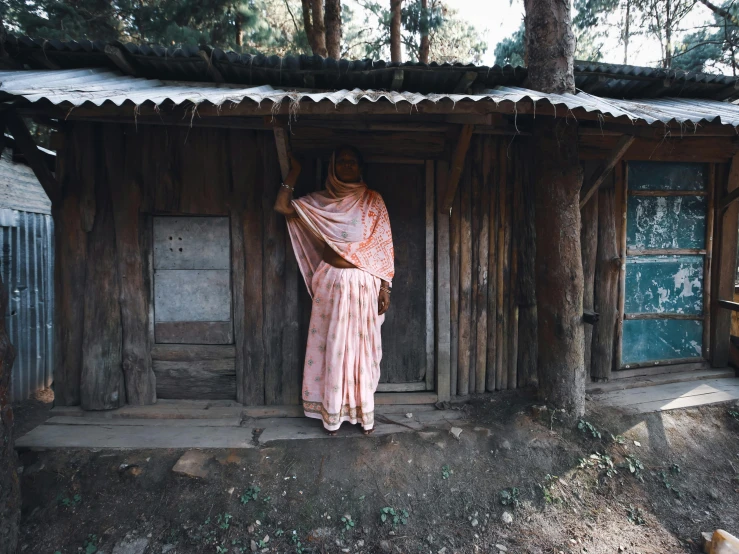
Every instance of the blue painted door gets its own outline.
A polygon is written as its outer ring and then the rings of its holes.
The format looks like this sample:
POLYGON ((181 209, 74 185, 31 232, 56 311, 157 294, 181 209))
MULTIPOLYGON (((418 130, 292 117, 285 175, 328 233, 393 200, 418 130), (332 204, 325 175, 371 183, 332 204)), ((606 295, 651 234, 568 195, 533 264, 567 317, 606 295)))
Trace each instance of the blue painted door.
POLYGON ((621 348, 621 367, 626 368, 703 357, 704 293, 709 172, 708 164, 661 162, 629 162, 628 167, 626 213, 626 262, 625 267, 623 333, 621 348))

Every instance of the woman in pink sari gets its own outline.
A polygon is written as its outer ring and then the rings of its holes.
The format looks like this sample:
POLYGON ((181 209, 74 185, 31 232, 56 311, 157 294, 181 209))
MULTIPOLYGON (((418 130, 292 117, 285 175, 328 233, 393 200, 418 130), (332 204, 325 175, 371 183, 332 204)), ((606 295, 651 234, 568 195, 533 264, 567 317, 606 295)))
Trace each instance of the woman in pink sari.
POLYGON ((291 198, 301 167, 293 157, 291 171, 281 186, 274 209, 286 217, 293 248, 302 274, 313 301, 305 359, 302 394, 304 412, 307 417, 321 419, 328 433, 334 436, 344 420, 361 425, 365 434, 370 434, 374 427, 374 395, 379 381, 382 352, 380 328, 390 304, 390 287, 394 272, 394 252, 388 213, 381 195, 368 188, 361 177, 362 157, 354 147, 339 147, 331 157, 325 189, 297 199, 291 198))

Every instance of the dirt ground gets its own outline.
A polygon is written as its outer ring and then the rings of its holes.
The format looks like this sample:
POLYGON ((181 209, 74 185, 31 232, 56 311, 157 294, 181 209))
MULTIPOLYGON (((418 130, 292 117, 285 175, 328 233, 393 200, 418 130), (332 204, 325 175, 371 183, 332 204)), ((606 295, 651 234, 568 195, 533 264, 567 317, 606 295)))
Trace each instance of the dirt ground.
MULTIPOLYGON (((171 472, 182 450, 89 451, 71 450, 21 453, 23 502, 21 552, 37 554, 232 553, 252 552, 323 553, 444 553, 661 553, 698 552, 701 532, 721 528, 739 536, 739 407, 726 404, 659 414, 628 416, 589 403, 586 424, 568 423, 531 409, 535 401, 525 392, 511 390, 461 406, 469 414, 458 440, 448 429, 365 438, 358 430, 343 427, 338 438, 287 441, 256 449, 212 451, 206 479, 184 477, 171 472)), ((16 411, 20 431, 28 430, 48 416, 48 404, 38 400, 16 411)))

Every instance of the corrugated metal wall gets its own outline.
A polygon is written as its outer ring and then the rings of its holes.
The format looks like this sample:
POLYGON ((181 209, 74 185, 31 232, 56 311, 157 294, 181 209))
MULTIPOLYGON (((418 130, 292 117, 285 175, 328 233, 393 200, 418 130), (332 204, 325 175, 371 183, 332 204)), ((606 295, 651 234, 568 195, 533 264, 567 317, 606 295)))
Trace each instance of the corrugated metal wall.
POLYGON ((12 371, 11 398, 14 403, 25 400, 33 391, 50 386, 53 380, 53 248, 53 221, 50 215, 0 208, 0 269, 9 297, 6 319, 10 339, 16 350, 16 356, 12 371))

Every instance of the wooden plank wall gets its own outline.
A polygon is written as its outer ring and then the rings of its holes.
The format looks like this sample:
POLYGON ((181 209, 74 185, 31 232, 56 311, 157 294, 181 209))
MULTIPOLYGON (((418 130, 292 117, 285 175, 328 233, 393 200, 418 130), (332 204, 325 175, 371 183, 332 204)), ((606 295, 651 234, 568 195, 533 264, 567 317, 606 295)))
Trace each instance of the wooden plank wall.
MULTIPOLYGON (((302 372, 301 324, 311 304, 299 300, 299 274, 284 222, 271 210, 279 181, 279 168, 272 134, 243 130, 228 130, 109 124, 69 123, 66 129, 66 146, 59 157, 65 193, 55 214, 58 243, 55 272, 58 303, 56 326, 59 365, 57 373, 60 404, 80 404, 91 409, 109 409, 138 397, 141 404, 151 400, 145 387, 157 377, 156 390, 158 398, 230 398, 250 404, 294 404, 299 402, 302 372), (231 216, 235 344, 217 348, 175 345, 153 345, 149 288, 151 265, 149 215, 172 214, 231 216), (198 373, 197 387, 182 375, 188 368, 198 373), (243 368, 243 379, 236 381, 237 368, 243 368), (140 222, 131 222, 138 210, 140 222)), ((298 186, 300 195, 315 186, 315 174, 305 171, 298 186)))
POLYGON ((536 320, 533 302, 533 276, 534 234, 525 223, 533 205, 529 183, 530 174, 525 164, 526 139, 477 135, 472 139, 449 222, 450 313, 450 360, 451 394, 459 396, 497 390, 512 389, 535 382, 536 352, 536 320))

